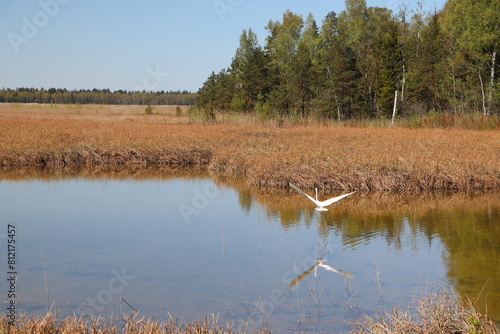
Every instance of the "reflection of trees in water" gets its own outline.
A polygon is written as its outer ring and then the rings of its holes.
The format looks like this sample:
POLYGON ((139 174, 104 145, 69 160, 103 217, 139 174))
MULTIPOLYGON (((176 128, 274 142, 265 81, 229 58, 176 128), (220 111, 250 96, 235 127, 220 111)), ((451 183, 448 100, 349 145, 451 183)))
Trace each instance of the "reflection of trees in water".
POLYGON ((326 236, 330 233, 340 233, 344 245, 355 248, 359 244, 368 243, 375 238, 383 238, 387 245, 397 250, 407 247, 414 248, 421 244, 417 239, 427 238, 430 244, 437 237, 447 250, 444 254, 448 277, 461 295, 467 296, 474 301, 482 293, 476 304, 482 312, 487 312, 495 321, 500 322, 500 194, 468 194, 464 193, 446 194, 441 193, 405 194, 368 194, 358 193, 344 202, 335 203, 330 211, 314 215, 314 208, 308 202, 294 196, 274 196, 266 194, 255 194, 256 199, 267 208, 268 215, 279 219, 285 229, 304 223, 310 227, 316 225, 321 236, 326 236))
POLYGON ((465 208, 447 212, 433 212, 421 218, 420 223, 428 228, 440 237, 447 250, 446 261, 448 268, 447 275, 462 295, 467 296, 473 301, 478 300, 477 305, 481 311, 489 313, 496 321, 500 321, 500 206, 497 198, 496 205, 487 205, 480 210, 475 210, 471 208, 465 208))
MULTIPOLYGON (((462 296, 467 296, 474 301, 484 288, 482 295, 477 304, 481 311, 489 314, 496 322, 500 322, 500 263, 500 193, 469 194, 465 193, 422 193, 416 194, 372 193, 357 193, 350 197, 331 206, 330 211, 319 213, 314 210, 314 205, 295 192, 260 190, 250 189, 240 182, 233 181, 230 185, 246 195, 240 197, 240 202, 246 203, 242 206, 246 211, 258 203, 264 207, 265 213, 269 220, 279 221, 284 230, 304 225, 308 228, 316 228, 321 237, 326 238, 331 233, 340 235, 344 246, 355 248, 361 244, 367 244, 376 239, 384 239, 387 245, 396 250, 406 248, 415 249, 422 246, 422 239, 427 240, 430 245, 435 241, 441 242, 446 250, 443 255, 447 266, 447 276, 462 296)), ((340 193, 321 194, 319 197, 336 196, 340 193)))
MULTIPOLYGON (((500 317, 500 194, 432 193, 408 194, 380 193, 368 194, 360 192, 332 205, 329 211, 320 213, 316 212, 312 203, 294 191, 286 192, 278 190, 261 190, 247 187, 243 182, 236 180, 217 180, 216 182, 225 186, 230 186, 238 191, 238 203, 245 212, 250 212, 258 203, 264 207, 264 211, 270 221, 279 221, 284 230, 304 225, 308 228, 317 228, 320 235, 326 238, 331 233, 339 234, 345 246, 355 248, 358 244, 368 243, 372 240, 383 238, 387 245, 397 250, 407 247, 419 247, 418 239, 427 238, 430 244, 437 237, 446 249, 445 258, 447 266, 447 276, 461 294, 475 300, 484 288, 482 295, 477 304, 482 312, 487 312, 498 324, 500 317)), ((79 177, 137 180, 183 178, 187 180, 208 178, 208 173, 203 169, 173 169, 168 167, 148 166, 127 167, 113 166, 102 166, 94 168, 1 168, 2 179, 21 180, 34 178, 44 180, 79 177)), ((340 193, 318 194, 322 198, 340 195, 340 193)))
POLYGON ((239 191, 238 194, 238 202, 240 206, 243 210, 244 212, 249 213, 251 210, 253 206, 254 202, 253 197, 250 192, 244 191, 239 191))

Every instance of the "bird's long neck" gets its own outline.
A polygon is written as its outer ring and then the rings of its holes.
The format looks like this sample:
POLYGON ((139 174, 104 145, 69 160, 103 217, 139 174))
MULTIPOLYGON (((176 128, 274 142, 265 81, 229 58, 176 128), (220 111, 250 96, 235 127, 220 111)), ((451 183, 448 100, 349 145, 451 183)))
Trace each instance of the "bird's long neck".
POLYGON ((318 195, 317 188, 315 188, 316 198, 317 201, 320 201, 318 199, 318 195))

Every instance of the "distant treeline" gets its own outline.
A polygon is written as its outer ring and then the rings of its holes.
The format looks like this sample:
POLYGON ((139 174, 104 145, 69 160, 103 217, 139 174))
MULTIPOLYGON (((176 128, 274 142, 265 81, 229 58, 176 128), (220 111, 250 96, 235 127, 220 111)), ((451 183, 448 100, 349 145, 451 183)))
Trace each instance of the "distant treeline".
POLYGON ((197 94, 186 91, 161 91, 157 92, 135 91, 128 91, 120 90, 112 92, 108 89, 76 90, 59 89, 53 88, 47 89, 28 88, 6 89, 0 89, 0 102, 27 103, 82 104, 124 104, 145 105, 149 104, 156 105, 195 105, 197 94))
POLYGON ((500 88, 498 81, 497 52, 500 46, 500 0, 448 0, 443 9, 427 14, 420 9, 410 12, 403 8, 397 13, 387 8, 367 7, 365 0, 346 0, 346 10, 339 13, 330 12, 319 26, 310 13, 306 19, 290 11, 285 12, 281 21, 269 21, 266 27, 268 34, 263 47, 259 45, 257 36, 250 30, 244 30, 231 64, 228 68, 210 75, 199 92, 197 106, 212 118, 214 111, 256 112, 271 116, 313 116, 342 119, 355 118, 392 117, 396 94, 397 116, 421 115, 430 112, 470 113, 479 112, 487 115, 499 112, 500 88))

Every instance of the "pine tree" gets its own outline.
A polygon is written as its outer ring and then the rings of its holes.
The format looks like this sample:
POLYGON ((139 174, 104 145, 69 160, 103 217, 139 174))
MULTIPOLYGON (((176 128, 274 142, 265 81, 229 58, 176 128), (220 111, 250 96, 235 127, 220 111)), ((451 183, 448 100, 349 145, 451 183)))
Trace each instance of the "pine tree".
POLYGON ((391 11, 386 9, 378 8, 370 8, 370 12, 369 16, 374 33, 373 40, 373 54, 376 73, 373 83, 374 95, 376 100, 375 107, 378 116, 390 117, 392 111, 395 91, 399 89, 399 82, 401 63, 401 55, 400 46, 398 38, 398 30, 397 23, 393 20, 391 11))
POLYGON ((234 73, 236 84, 236 93, 235 93, 233 109, 237 109, 246 111, 253 110, 258 102, 262 102, 263 97, 267 95, 268 91, 266 64, 266 59, 263 51, 261 47, 258 43, 257 37, 250 28, 248 31, 244 30, 240 38, 240 45, 233 60, 231 67, 231 72, 234 73), (235 108, 236 104, 240 107, 235 108))
POLYGON ((409 76, 409 84, 408 91, 412 102, 422 104, 427 112, 429 109, 440 110, 440 104, 438 98, 438 87, 442 78, 439 67, 442 58, 440 29, 437 14, 433 14, 429 19, 428 23, 422 26, 418 25, 415 26, 415 44, 413 57, 411 59, 411 65, 409 76))
POLYGON ((268 67, 269 81, 272 88, 269 94, 269 101, 271 106, 277 110, 280 115, 287 115, 291 113, 293 109, 295 99, 294 94, 293 78, 294 74, 291 65, 292 59, 297 51, 302 30, 304 23, 302 17, 293 13, 289 10, 284 13, 282 22, 270 21, 266 27, 270 34, 267 39, 265 49, 268 59, 268 67))
POLYGON ((358 76, 353 52, 346 42, 347 38, 347 33, 339 28, 338 19, 335 12, 330 12, 324 19, 320 35, 321 45, 318 51, 319 73, 319 82, 321 87, 315 102, 315 106, 319 115, 324 117, 340 119, 344 117, 350 117, 356 113, 356 83, 358 76))

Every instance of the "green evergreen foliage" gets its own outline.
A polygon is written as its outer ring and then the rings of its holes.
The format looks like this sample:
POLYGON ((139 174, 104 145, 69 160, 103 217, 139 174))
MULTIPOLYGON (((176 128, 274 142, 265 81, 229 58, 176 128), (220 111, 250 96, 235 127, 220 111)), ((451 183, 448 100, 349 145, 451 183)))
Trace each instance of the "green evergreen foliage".
POLYGON ((175 112, 175 116, 179 117, 182 116, 183 113, 181 108, 180 106, 176 106, 175 112))
POLYGON ((210 76, 198 93, 197 108, 212 112, 256 112, 260 117, 281 119, 285 117, 314 117, 338 119, 391 118, 395 95, 398 91, 398 117, 426 116, 429 112, 446 113, 470 113, 497 114, 500 100, 500 86, 498 82, 498 62, 496 58, 500 41, 500 2, 490 0, 449 0, 440 11, 425 14, 421 9, 409 14, 403 9, 398 14, 386 8, 367 7, 365 0, 346 0, 346 10, 340 13, 330 12, 319 26, 310 13, 306 19, 288 10, 284 13, 281 21, 269 21, 266 27, 268 33, 264 47, 259 46, 257 37, 251 29, 244 30, 240 38, 240 43, 230 67, 210 76))
POLYGON ((73 104, 115 104, 146 105, 150 104, 155 105, 194 105, 196 102, 197 94, 186 91, 160 91, 156 92, 136 91, 129 91, 119 90, 112 92, 108 89, 76 90, 59 89, 53 88, 48 89, 28 88, 22 88, 12 89, 4 88, 0 90, 0 102, 23 103, 73 104))
POLYGON ((144 114, 147 115, 152 115, 153 113, 153 108, 149 103, 145 109, 145 110, 144 114))

